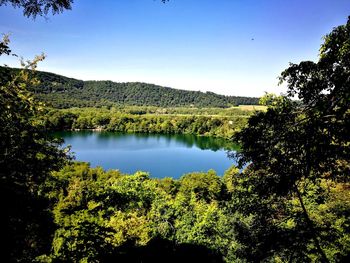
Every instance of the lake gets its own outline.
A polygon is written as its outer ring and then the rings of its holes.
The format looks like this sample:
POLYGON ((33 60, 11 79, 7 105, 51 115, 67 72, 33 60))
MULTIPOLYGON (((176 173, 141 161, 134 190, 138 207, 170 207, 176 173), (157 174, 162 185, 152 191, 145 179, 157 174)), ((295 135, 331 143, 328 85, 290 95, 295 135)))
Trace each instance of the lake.
POLYGON ((55 136, 62 137, 65 141, 64 145, 71 145, 76 160, 81 161, 89 162, 92 167, 100 166, 107 170, 110 169, 117 169, 124 173, 132 174, 139 170, 149 172, 151 177, 159 178, 168 177, 178 178, 187 173, 195 171, 207 171, 213 168, 220 176, 232 165, 236 163, 227 157, 227 150, 236 150, 237 146, 226 140, 218 138, 194 136, 195 135, 169 135, 147 134, 130 134, 110 132, 75 131, 73 132, 56 132, 55 136))

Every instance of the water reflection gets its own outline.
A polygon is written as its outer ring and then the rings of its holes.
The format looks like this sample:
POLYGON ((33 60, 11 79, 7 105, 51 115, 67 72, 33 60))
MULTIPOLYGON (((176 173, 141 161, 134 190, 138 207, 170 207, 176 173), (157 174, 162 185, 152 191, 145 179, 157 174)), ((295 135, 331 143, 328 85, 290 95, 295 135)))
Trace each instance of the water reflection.
POLYGON ((133 173, 139 170, 151 172, 151 176, 160 178, 168 176, 175 177, 180 177, 182 174, 194 171, 206 171, 210 169, 215 169, 221 176, 234 162, 227 158, 226 150, 236 151, 238 147, 227 140, 208 137, 202 137, 191 135, 171 135, 149 134, 129 134, 109 132, 78 131, 80 132, 60 132, 53 134, 64 139, 66 145, 72 145, 72 152, 74 152, 77 160, 90 162, 92 166, 101 166, 106 169, 119 169, 123 172, 128 173, 133 173))
MULTIPOLYGON (((196 147, 203 150, 213 150, 211 151, 226 150, 235 151, 239 150, 239 146, 226 139, 220 138, 201 136, 197 136, 189 134, 155 134, 133 133, 127 133, 109 132, 101 131, 103 132, 87 131, 77 131, 73 132, 67 131, 62 132, 55 132, 54 135, 58 137, 61 137, 67 140, 71 138, 75 138, 78 136, 83 140, 85 137, 88 141, 91 136, 93 136, 97 138, 100 145, 108 146, 108 143, 112 141, 115 142, 125 142, 126 140, 129 142, 143 143, 146 145, 151 146, 155 141, 159 143, 164 144, 168 146, 175 142, 180 146, 184 146, 189 148, 196 147)), ((159 147, 159 144, 156 145, 159 147)), ((122 143, 122 145, 126 143, 122 143)))

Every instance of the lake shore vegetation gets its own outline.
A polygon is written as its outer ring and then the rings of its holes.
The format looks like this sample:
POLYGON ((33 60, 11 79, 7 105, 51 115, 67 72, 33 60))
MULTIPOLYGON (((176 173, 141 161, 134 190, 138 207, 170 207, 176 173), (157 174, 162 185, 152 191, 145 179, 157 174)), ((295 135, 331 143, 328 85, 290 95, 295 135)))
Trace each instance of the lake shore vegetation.
POLYGON ((254 111, 241 110, 238 108, 229 109, 205 108, 201 109, 142 107, 125 107, 123 108, 113 108, 109 109, 95 108, 50 109, 45 112, 41 118, 45 126, 51 131, 74 130, 100 130, 133 133, 181 134, 189 134, 205 136, 219 137, 229 139, 246 124, 249 117, 254 114, 254 111))
MULTIPOLYGON (((346 24, 333 29, 324 39, 317 62, 308 61, 290 65, 281 75, 281 82, 287 83, 288 93, 283 96, 267 96, 264 100, 268 106, 262 110, 252 112, 230 109, 231 105, 226 104, 226 109, 194 109, 190 107, 165 109, 162 113, 153 105, 149 108, 114 108, 112 104, 104 108, 50 109, 36 100, 31 90, 41 84, 35 73, 37 63, 44 59, 44 54, 22 64, 24 68, 0 80, 0 133, 1 137, 0 158, 0 191, 3 202, 1 221, 2 261, 7 262, 257 262, 348 262, 350 257, 350 129, 350 17, 346 24), (73 162, 68 149, 61 149, 61 141, 53 138, 48 131, 67 129, 95 129, 100 127, 112 131, 135 132, 186 133, 223 137, 240 144, 240 152, 231 154, 245 170, 232 166, 221 178, 213 170, 186 174, 177 181, 171 178, 157 179, 141 171, 128 176, 117 170, 104 171, 101 167, 91 168, 88 163, 73 162)), ((25 15, 32 16, 44 14, 53 8, 56 13, 69 8, 72 1, 62 1, 55 11, 55 5, 27 11, 25 15)), ((10 55, 9 39, 6 35, 0 43, 0 56, 10 55)), ((16 6, 28 1, 1 1, 0 5, 9 2, 16 6)), ((49 3, 52 1, 29 1, 31 3, 49 3)))

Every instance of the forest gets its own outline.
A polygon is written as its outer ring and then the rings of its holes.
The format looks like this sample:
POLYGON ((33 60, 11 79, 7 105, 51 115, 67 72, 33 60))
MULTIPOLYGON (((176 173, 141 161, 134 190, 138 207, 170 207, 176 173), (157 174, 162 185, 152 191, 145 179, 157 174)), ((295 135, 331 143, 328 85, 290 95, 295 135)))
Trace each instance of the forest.
MULTIPOLYGON (((150 97, 144 98, 147 103, 140 105, 130 97, 130 107, 114 105, 115 101, 98 109, 90 108, 54 109, 44 104, 36 93, 38 88, 49 82, 47 90, 52 88, 54 82, 41 80, 42 74, 70 84, 63 87, 70 95, 56 98, 57 108, 94 106, 108 97, 96 99, 97 91, 100 87, 102 97, 109 91, 130 85, 133 91, 149 87, 142 84, 119 84, 104 82, 85 82, 79 87, 74 85, 82 82, 66 79, 37 71, 38 64, 46 57, 42 55, 23 63, 23 70, 1 67, 0 98, 0 195, 2 201, 1 232, 1 258, 3 262, 248 262, 349 262, 350 258, 350 53, 350 16, 347 23, 337 27, 324 37, 318 60, 292 64, 280 74, 280 81, 287 86, 287 94, 279 96, 268 94, 259 101, 267 105, 263 110, 242 111, 236 108, 221 109, 233 104, 230 98, 209 94, 218 100, 195 109, 188 104, 207 94, 190 92, 188 96, 181 96, 172 89, 159 105, 150 97), (52 136, 52 130, 102 128, 107 130, 129 132, 184 133, 223 137, 240 146, 240 151, 229 154, 238 161, 238 167, 232 166, 221 178, 213 170, 185 174, 178 181, 171 178, 156 179, 141 171, 130 175, 114 170, 105 171, 101 168, 91 168, 88 163, 76 162, 68 148, 62 148, 62 141, 52 136), (91 97, 91 105, 75 103, 81 99, 91 97), (183 103, 178 105, 169 98, 183 99, 183 103), (158 108, 165 105, 186 107, 158 108), (230 129, 230 124, 240 129, 230 129)), ((34 1, 35 7, 23 5, 24 16, 44 15, 49 12, 60 13, 71 8, 71 0, 57 1, 34 1)), ((6 34, 0 42, 0 56, 12 55, 10 39, 6 34)), ((23 1, 0 1, 1 2, 19 6, 23 1)), ((158 86, 152 86, 150 90, 158 90, 158 86)))
POLYGON ((155 108, 149 109, 141 107, 131 108, 125 107, 121 109, 114 108, 110 109, 90 108, 53 109, 49 109, 42 115, 41 119, 45 127, 50 131, 79 130, 89 129, 96 130, 102 130, 119 132, 138 133, 178 134, 191 134, 205 136, 219 137, 229 139, 246 124, 249 117, 255 111, 249 111, 237 110, 226 112, 231 115, 206 115, 210 112, 217 113, 216 109, 207 108, 202 116, 200 111, 196 111, 196 116, 192 108, 189 114, 184 108, 171 109, 155 108), (177 113, 179 110, 182 114, 177 113))
MULTIPOLYGON (((37 77, 41 84, 34 87, 30 87, 30 91, 34 93, 35 97, 44 102, 49 106, 57 108, 84 107, 109 107, 119 105, 155 106, 162 107, 213 107, 226 108, 231 106, 244 105, 254 105, 258 104, 258 98, 229 96, 219 95, 212 92, 208 92, 180 90, 144 83, 118 83, 110 81, 83 81, 65 77, 56 74, 37 71, 37 77)), ((3 82, 10 78, 12 74, 16 74, 19 69, 8 68, 0 67, 0 74, 3 82)))

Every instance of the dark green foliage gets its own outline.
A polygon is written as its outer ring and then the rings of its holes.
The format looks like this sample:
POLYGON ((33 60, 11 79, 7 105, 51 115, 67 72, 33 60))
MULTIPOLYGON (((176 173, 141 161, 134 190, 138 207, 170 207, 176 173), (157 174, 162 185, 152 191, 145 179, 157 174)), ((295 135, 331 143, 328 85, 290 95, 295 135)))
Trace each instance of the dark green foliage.
POLYGON ((195 193, 198 198, 209 202, 211 200, 219 200, 221 193, 222 187, 222 183, 220 179, 212 169, 205 174, 201 173, 193 173, 185 175, 181 178, 180 183, 181 185, 179 189, 179 192, 185 195, 189 195, 189 199, 191 194, 191 193, 195 193))
POLYGON ((61 13, 65 10, 67 10, 71 9, 71 5, 73 2, 73 0, 39 0, 41 1, 35 0, 0 0, 0 6, 9 4, 17 8, 23 8, 23 15, 27 17, 31 17, 35 18, 37 15, 42 16, 44 16, 50 13, 55 14, 61 13))
MULTIPOLYGON (((6 67, 2 67, 0 86, 0 197, 2 201, 0 225, 1 225, 1 262, 31 262, 39 255, 51 250, 49 244, 54 230, 51 216, 48 210, 49 205, 48 201, 42 194, 43 183, 49 175, 51 171, 60 169, 67 159, 65 151, 58 148, 60 141, 49 136, 44 126, 36 120, 41 110, 41 106, 33 102, 33 96, 27 91, 28 86, 34 87, 37 81, 33 76, 37 63, 42 60, 45 56, 38 56, 32 61, 22 62, 24 69, 10 75, 6 67)), ((0 0, 0 7, 9 3, 15 7, 20 7, 24 9, 24 15, 28 16, 45 15, 50 11, 54 14, 70 8, 71 0, 45 0, 41 1, 31 0, 0 0)), ((0 55, 11 55, 16 56, 9 47, 9 37, 5 34, 0 43, 0 55)))
MULTIPOLYGON (((151 179, 148 174, 141 172, 131 175, 126 175, 114 170, 105 172, 100 168, 91 168, 85 163, 75 163, 54 174, 46 187, 46 192, 54 204, 53 213, 57 228, 53 240, 51 253, 40 258, 57 262, 100 262, 121 260, 127 262, 175 262, 180 259, 185 262, 200 259, 204 262, 284 262, 319 262, 317 251, 310 240, 312 239, 297 197, 289 199, 274 196, 262 197, 260 188, 266 189, 262 174, 249 169, 243 175, 235 166, 226 171, 223 178, 216 175, 214 171, 186 174, 179 181, 170 178, 158 179, 151 179)), ((319 186, 305 183, 303 190, 304 202, 318 229, 330 229, 332 233, 332 244, 325 230, 320 231, 328 254, 332 258, 332 262, 341 262, 348 254, 350 233, 346 231, 349 225, 350 193, 349 185, 324 180, 319 186)))
POLYGON ((237 134, 236 141, 240 143, 242 150, 238 155, 241 164, 249 164, 249 168, 236 181, 238 188, 244 190, 236 191, 237 207, 243 214, 254 215, 252 224, 238 236, 240 241, 246 244, 246 258, 256 257, 260 260, 267 260, 277 256, 285 261, 322 262, 343 262, 349 257, 350 249, 343 238, 350 233, 349 221, 345 218, 349 212, 349 208, 339 210, 338 219, 343 218, 337 228, 325 217, 321 220, 322 206, 328 207, 328 201, 338 194, 329 190, 325 185, 342 182, 341 187, 347 188, 349 183, 350 149, 350 26, 350 18, 347 24, 334 29, 325 39, 320 51, 320 58, 318 62, 302 62, 298 64, 293 64, 281 74, 281 80, 288 84, 288 94, 284 97, 271 98, 270 105, 266 112, 259 112, 250 118, 247 126, 237 134), (292 100, 295 95, 300 99, 298 103, 292 100), (291 204, 296 202, 299 206, 298 210, 291 204), (249 245, 255 239, 255 246, 249 245), (278 244, 272 241, 278 239, 278 244))
MULTIPOLYGON (((258 104, 258 98, 240 97, 219 95, 211 92, 204 93, 199 91, 193 91, 179 90, 150 84, 134 82, 126 83, 117 83, 110 81, 82 81, 44 72, 38 72, 38 78, 41 82, 39 86, 30 88, 37 98, 47 104, 56 108, 87 107, 95 107, 123 105, 155 106, 162 107, 213 107, 226 108, 232 106, 245 104, 254 105, 258 104)), ((6 78, 7 71, 0 67, 0 74, 1 78, 6 78)), ((16 68, 12 70, 16 73, 16 68)))
POLYGON ((180 259, 185 262, 195 261, 200 259, 204 262, 223 262, 225 258, 233 256, 232 245, 234 241, 230 235, 232 225, 228 214, 224 213, 222 207, 218 202, 221 192, 226 190, 220 178, 212 171, 205 173, 196 173, 184 175, 180 181, 175 181, 169 178, 160 180, 149 178, 148 174, 141 172, 131 175, 125 175, 117 171, 110 171, 106 172, 99 168, 92 169, 85 163, 77 163, 65 167, 59 172, 54 173, 46 188, 51 190, 46 192, 55 204, 53 209, 54 219, 57 226, 52 246, 52 254, 40 257, 42 261, 49 258, 55 262, 107 262, 119 260, 126 262, 174 262, 180 259))
POLYGON ((179 244, 165 239, 155 238, 149 242, 146 246, 138 247, 127 245, 118 248, 118 252, 112 254, 105 258, 103 258, 103 262, 112 262, 110 261, 126 262, 163 263, 163 262, 172 263, 176 263, 180 262, 187 263, 199 262, 208 263, 219 263, 224 262, 221 254, 215 251, 211 250, 204 246, 192 244, 179 244))
MULTIPOLYGON (((41 194, 41 186, 51 171, 60 169, 65 161, 65 152, 58 149, 60 141, 49 136, 44 126, 36 120, 40 110, 40 106, 34 103, 30 93, 26 90, 26 86, 35 84, 35 80, 29 73, 30 71, 21 71, 6 83, 0 83, 0 194, 3 201, 1 221, 1 242, 3 246, 2 260, 6 262, 19 261, 27 262, 50 248, 47 244, 53 226, 47 211, 48 202, 41 194)), ((29 66, 35 70, 36 60, 29 66)))
POLYGON ((138 133, 184 134, 191 134, 225 138, 230 139, 236 131, 241 129, 246 123, 248 116, 241 115, 225 116, 196 116, 188 114, 181 115, 163 114, 144 114, 140 115, 128 114, 122 111, 128 112, 127 108, 121 111, 116 109, 106 110, 108 109, 85 108, 83 109, 55 110, 49 110, 43 117, 43 121, 48 129, 56 131, 75 129, 94 129, 121 132, 138 133))
POLYGON ((2 40, 1 42, 0 40, 0 56, 4 54, 6 55, 10 55, 11 53, 11 51, 8 45, 9 43, 9 39, 7 35, 5 35, 2 40))

